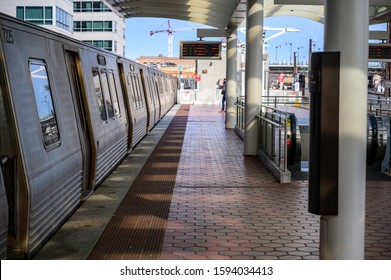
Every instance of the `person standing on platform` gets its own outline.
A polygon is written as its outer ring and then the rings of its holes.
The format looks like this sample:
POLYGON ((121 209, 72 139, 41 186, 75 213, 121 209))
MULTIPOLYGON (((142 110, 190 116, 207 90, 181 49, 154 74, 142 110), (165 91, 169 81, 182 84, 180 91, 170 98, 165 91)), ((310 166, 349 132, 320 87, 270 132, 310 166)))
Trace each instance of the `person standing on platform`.
POLYGON ((226 78, 224 78, 223 83, 221 86, 222 102, 221 110, 218 112, 224 112, 225 110, 226 93, 226 78))

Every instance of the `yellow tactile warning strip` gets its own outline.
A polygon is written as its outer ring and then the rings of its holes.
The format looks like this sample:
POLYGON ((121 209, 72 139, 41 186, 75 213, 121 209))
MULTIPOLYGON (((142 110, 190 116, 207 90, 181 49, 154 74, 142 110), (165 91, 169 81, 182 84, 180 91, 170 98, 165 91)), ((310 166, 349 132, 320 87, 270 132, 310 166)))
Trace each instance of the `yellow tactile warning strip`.
POLYGON ((144 167, 131 187, 91 252, 88 259, 114 260, 133 259, 158 259, 161 251, 165 228, 169 213, 170 205, 183 143, 189 109, 189 105, 182 105, 165 133, 144 167))

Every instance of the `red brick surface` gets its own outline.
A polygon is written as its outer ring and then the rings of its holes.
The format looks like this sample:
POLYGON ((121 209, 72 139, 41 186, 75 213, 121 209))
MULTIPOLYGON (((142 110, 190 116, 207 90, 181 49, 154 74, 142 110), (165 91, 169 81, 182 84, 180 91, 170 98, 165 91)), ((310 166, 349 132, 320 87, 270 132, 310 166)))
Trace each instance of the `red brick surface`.
MULTIPOLYGON (((218 112, 218 107, 211 105, 191 106, 191 107, 167 225, 160 259, 269 259, 319 259, 319 217, 307 212, 307 181, 294 181, 290 184, 279 184, 273 176, 263 167, 258 158, 251 156, 243 156, 243 143, 233 130, 224 129, 224 115, 218 112)), ((366 244, 366 259, 391 259, 391 182, 368 182, 366 244)))

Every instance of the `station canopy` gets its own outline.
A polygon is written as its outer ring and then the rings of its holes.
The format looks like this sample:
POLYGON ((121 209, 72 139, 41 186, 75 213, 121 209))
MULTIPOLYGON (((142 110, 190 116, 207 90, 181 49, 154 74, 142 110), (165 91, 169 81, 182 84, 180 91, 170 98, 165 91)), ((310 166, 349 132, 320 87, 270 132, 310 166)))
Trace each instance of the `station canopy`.
MULTIPOLYGON (((137 17, 144 17, 169 18, 183 20, 202 24, 221 29, 239 26, 245 24, 247 0, 104 0, 126 18, 137 17)), ((324 16, 324 0, 264 0, 264 5, 265 17, 280 16, 295 16, 310 19, 319 22, 323 22, 324 16)), ((370 0, 370 12, 369 17, 371 24, 387 22, 391 17, 391 0, 370 0)))

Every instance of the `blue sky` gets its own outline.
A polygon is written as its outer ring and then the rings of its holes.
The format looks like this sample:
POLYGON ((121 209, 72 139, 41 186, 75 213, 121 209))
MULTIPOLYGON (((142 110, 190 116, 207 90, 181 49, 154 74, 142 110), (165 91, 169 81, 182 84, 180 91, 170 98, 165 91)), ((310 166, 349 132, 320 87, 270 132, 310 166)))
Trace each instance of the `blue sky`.
MULTIPOLYGON (((264 26, 281 28, 294 28, 301 31, 297 33, 286 33, 269 41, 266 48, 269 53, 271 62, 275 60, 277 55, 277 61, 289 61, 291 56, 290 43, 292 43, 292 53, 299 51, 299 61, 308 61, 309 39, 312 39, 315 44, 314 51, 323 51, 323 24, 299 17, 285 16, 287 17, 276 17, 266 18, 264 22, 264 26)), ((157 18, 130 18, 126 20, 126 56, 132 59, 135 59, 141 56, 156 56, 160 54, 167 56, 168 42, 168 34, 165 32, 155 34, 150 37, 150 31, 161 29, 167 29, 167 19, 157 18)), ((174 32, 173 41, 173 56, 179 57, 179 42, 183 40, 199 40, 196 36, 196 30, 187 30, 183 31, 174 32)), ((207 26, 184 21, 170 19, 171 26, 173 30, 193 27, 200 28, 210 28, 207 26)), ((278 31, 266 31, 266 38, 272 35, 278 31)), ((239 32, 239 39, 245 41, 245 36, 239 32)))

